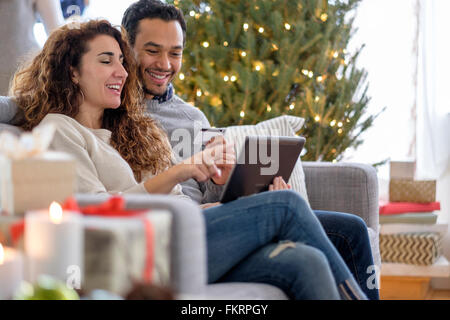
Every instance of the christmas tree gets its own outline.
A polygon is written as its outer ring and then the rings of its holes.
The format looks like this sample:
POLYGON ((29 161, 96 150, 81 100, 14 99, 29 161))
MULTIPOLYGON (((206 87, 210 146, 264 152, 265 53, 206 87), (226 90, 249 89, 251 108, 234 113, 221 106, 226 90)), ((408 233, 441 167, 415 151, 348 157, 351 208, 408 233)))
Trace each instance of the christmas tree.
POLYGON ((337 161, 341 159, 345 150, 350 147, 356 148, 362 142, 359 135, 372 125, 375 116, 363 117, 369 101, 367 95, 366 70, 356 68, 356 60, 362 48, 352 53, 345 50, 354 31, 352 24, 359 0, 246 0, 174 0, 169 2, 183 10, 188 25, 187 42, 183 60, 183 68, 175 82, 177 93, 184 99, 203 111, 213 126, 220 127, 242 124, 254 124, 267 119, 286 114, 304 117, 306 123, 299 133, 307 138, 303 160, 337 161))

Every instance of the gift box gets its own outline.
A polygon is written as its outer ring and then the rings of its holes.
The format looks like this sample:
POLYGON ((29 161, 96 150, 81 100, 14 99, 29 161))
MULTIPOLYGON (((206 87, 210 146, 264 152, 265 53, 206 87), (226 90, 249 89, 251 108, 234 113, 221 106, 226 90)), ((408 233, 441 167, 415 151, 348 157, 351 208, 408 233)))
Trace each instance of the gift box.
POLYGON ((413 180, 415 176, 416 163, 413 161, 390 161, 390 179, 398 179, 413 180))
POLYGON ((0 202, 1 210, 7 214, 12 215, 23 215, 26 211, 38 209, 47 208, 52 201, 62 202, 74 193, 76 174, 76 164, 74 159, 67 154, 63 153, 47 151, 41 154, 20 159, 11 158, 4 155, 0 155, 0 202))
POLYGON ((426 266, 434 264, 438 258, 442 255, 442 238, 440 233, 432 232, 411 232, 409 233, 387 234, 380 234, 380 252, 382 262, 401 263, 426 266))
POLYGON ((84 258, 84 278, 82 282, 82 291, 89 292, 95 289, 103 289, 121 295, 126 294, 136 282, 150 283, 164 287, 170 287, 170 262, 171 214, 168 210, 135 211, 125 210, 125 201, 120 197, 113 197, 101 205, 82 208, 73 207, 69 200, 63 207, 70 210, 79 211, 85 215, 84 220, 85 249, 84 258))
POLYGON ((16 216, 2 215, 0 213, 0 243, 9 247, 14 247, 12 248, 23 250, 24 248, 24 221, 23 217, 16 216))
POLYGON ((379 202, 379 211, 380 215, 388 215, 406 213, 414 213, 431 212, 440 210, 440 202, 423 203, 401 202, 379 202))
POLYGON ((436 202, 436 180, 423 180, 419 181, 399 179, 391 179, 389 186, 389 200, 392 202, 403 202, 426 203, 436 202))
POLYGON ((406 213, 391 215, 379 215, 379 223, 382 224, 430 224, 428 225, 436 224, 438 216, 438 214, 434 212, 418 212, 414 213, 406 213))

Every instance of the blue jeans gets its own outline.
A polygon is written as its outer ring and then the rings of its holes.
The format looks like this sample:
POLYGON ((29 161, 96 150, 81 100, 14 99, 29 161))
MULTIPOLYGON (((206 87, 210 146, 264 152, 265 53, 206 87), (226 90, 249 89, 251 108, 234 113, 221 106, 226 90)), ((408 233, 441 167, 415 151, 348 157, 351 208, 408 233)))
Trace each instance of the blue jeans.
POLYGON ((263 282, 277 286, 293 299, 366 299, 365 295, 355 280, 341 257, 327 236, 318 219, 301 196, 298 193, 288 190, 261 193, 204 210, 207 238, 208 268, 208 283, 219 281, 234 281, 263 282), (260 259, 246 259, 254 254, 260 259))
POLYGON ((336 248, 361 288, 369 300, 379 300, 379 291, 371 277, 373 278, 373 271, 369 267, 374 265, 372 253, 366 224, 362 218, 352 214, 335 212, 321 211, 314 211, 326 233, 328 237, 336 248))

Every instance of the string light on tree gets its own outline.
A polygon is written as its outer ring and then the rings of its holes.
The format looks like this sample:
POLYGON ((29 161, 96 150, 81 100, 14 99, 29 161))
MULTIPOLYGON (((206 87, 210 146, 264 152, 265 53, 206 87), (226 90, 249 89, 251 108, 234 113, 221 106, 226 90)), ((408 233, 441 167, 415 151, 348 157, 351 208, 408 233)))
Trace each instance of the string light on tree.
POLYGON ((248 54, 244 51, 243 50, 240 54, 242 57, 246 57, 247 55, 248 54))
POLYGON ((229 81, 229 76, 225 75, 223 79, 226 83, 227 82, 229 81))
POLYGON ((259 33, 263 33, 264 32, 264 28, 262 27, 261 26, 258 30, 259 33))
POLYGON ((318 115, 316 115, 314 119, 317 123, 318 122, 320 121, 320 116, 318 115))
POLYGON ((285 28, 285 29, 289 31, 291 29, 291 25, 287 23, 286 22, 284 26, 285 28))
POLYGON ((248 23, 244 23, 243 26, 244 31, 247 31, 249 27, 248 23))
POLYGON ((343 123, 341 122, 339 122, 338 125, 339 128, 342 128, 343 127, 343 123))
POLYGON ((204 48, 208 48, 209 46, 209 42, 205 41, 202 43, 202 45, 204 48))
POLYGON ((336 125, 336 120, 332 120, 330 123, 330 126, 333 127, 336 125))
POLYGON ((230 44, 226 41, 224 41, 223 45, 226 47, 230 44))
POLYGON ((195 16, 195 11, 191 10, 189 14, 192 18, 193 17, 195 16))
POLYGON ((318 78, 317 76, 317 82, 319 82, 319 83, 323 81, 323 76, 319 76, 318 78))
POLYGON ((242 110, 240 113, 240 117, 243 118, 245 117, 245 112, 242 110))
POLYGON ((328 17, 328 14, 324 13, 322 13, 320 17, 320 18, 323 22, 327 21, 328 17))
POLYGON ((267 105, 267 109, 266 107, 267 112, 271 112, 272 110, 271 106, 269 105, 267 105))
POLYGON ((293 105, 292 103, 289 107, 290 110, 293 110, 295 107, 294 103, 293 105))
POLYGON ((237 77, 233 75, 233 76, 230 77, 230 81, 233 82, 235 82, 237 79, 237 77))
POLYGON ((197 97, 201 97, 202 95, 202 91, 199 89, 197 89, 196 93, 197 97))
POLYGON ((260 71, 263 69, 263 63, 259 61, 257 61, 253 63, 254 65, 254 69, 259 72, 260 71))

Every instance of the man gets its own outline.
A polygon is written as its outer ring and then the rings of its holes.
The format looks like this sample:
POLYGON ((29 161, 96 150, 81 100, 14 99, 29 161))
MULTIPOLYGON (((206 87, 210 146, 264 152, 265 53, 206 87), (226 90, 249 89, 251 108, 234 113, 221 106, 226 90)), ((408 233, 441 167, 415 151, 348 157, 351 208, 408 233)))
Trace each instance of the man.
MULTIPOLYGON (((127 33, 128 39, 136 54, 138 61, 147 101, 147 108, 152 117, 158 120, 168 134, 171 144, 176 148, 180 142, 176 133, 180 129, 189 134, 186 138, 190 148, 186 148, 186 140, 182 150, 195 150, 196 128, 199 122, 202 127, 210 127, 209 122, 201 111, 185 102, 175 94, 171 83, 181 69, 183 51, 186 41, 186 25, 182 12, 171 5, 164 4, 158 0, 141 0, 128 7, 121 22, 127 33)), ((369 289, 367 282, 368 277, 367 268, 373 264, 369 240, 365 223, 360 218, 353 215, 315 211, 328 236, 336 247, 369 299, 379 299, 378 288, 369 289)), ((204 183, 191 180, 183 184, 183 192, 196 202, 204 204, 217 202, 232 166, 225 164, 221 168, 223 172, 221 179, 214 179, 204 183)), ((179 154, 183 159, 192 156, 193 152, 189 154, 179 154)), ((246 281, 237 274, 233 281, 246 281)), ((256 254, 246 259, 260 261, 256 254)), ((227 141, 221 140, 222 144, 227 145, 227 141)))

